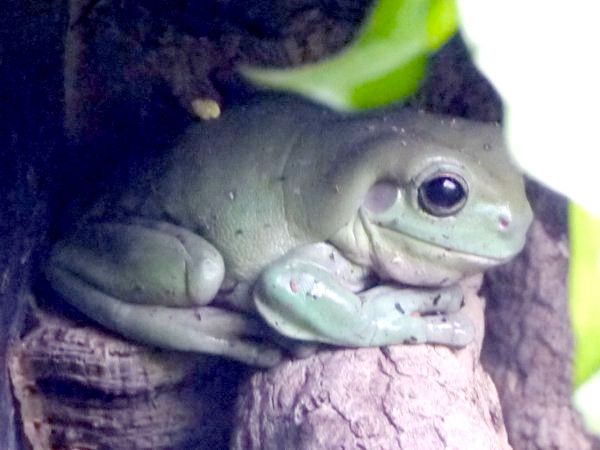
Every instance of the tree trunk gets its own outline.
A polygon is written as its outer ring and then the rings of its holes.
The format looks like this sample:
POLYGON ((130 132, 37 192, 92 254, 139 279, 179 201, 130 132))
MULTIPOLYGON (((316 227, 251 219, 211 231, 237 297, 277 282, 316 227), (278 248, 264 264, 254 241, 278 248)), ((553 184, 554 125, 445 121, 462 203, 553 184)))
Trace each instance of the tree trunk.
POLYGON ((67 16, 65 2, 57 1, 36 2, 30 1, 9 2, 3 3, 0 18, 0 414, 0 448, 11 450, 21 446, 21 437, 17 428, 18 419, 10 390, 7 363, 7 351, 18 339, 25 315, 27 293, 31 290, 32 281, 35 277, 35 263, 46 245, 49 220, 49 196, 54 174, 52 158, 62 145, 62 130, 64 89, 62 55, 67 16))
POLYGON ((580 416, 572 409, 572 364, 573 342, 569 319, 566 283, 568 268, 568 245, 566 219, 566 200, 534 183, 529 183, 528 193, 534 207, 536 219, 529 233, 529 243, 518 259, 511 264, 488 273, 483 291, 489 300, 486 315, 486 335, 482 358, 484 365, 494 380, 500 393, 506 423, 512 443, 517 449, 596 449, 599 443, 584 431, 580 416))

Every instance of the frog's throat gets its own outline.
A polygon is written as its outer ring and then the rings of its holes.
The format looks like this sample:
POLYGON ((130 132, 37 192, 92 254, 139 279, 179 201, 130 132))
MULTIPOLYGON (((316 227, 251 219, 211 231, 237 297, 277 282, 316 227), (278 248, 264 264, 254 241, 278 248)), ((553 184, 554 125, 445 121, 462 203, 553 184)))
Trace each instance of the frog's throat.
POLYGON ((371 253, 375 258, 379 252, 379 248, 383 242, 390 243, 390 251, 398 250, 410 252, 414 256, 418 256, 419 253, 426 255, 437 255, 446 259, 464 263, 483 269, 506 263, 514 257, 513 255, 507 257, 499 258, 481 255, 460 251, 450 247, 440 245, 436 243, 432 243, 414 236, 386 228, 373 223, 361 209, 359 212, 360 221, 370 243, 371 253), (414 249, 420 249, 418 252, 414 249))

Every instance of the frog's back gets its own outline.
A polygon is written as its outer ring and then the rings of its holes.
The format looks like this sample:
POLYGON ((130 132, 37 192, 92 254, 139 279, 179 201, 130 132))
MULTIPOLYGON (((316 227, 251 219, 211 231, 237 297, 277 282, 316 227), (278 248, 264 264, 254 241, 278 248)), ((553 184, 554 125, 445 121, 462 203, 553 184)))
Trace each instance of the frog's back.
POLYGON ((309 237, 288 227, 283 197, 284 169, 301 125, 315 113, 297 111, 291 114, 276 101, 262 102, 258 104, 237 108, 216 121, 192 126, 173 150, 163 156, 164 164, 158 164, 144 202, 139 203, 139 189, 134 189, 120 201, 125 208, 145 217, 168 220, 190 229, 205 237, 223 254, 229 276, 238 280, 252 280, 264 266, 293 248, 309 241, 309 237))

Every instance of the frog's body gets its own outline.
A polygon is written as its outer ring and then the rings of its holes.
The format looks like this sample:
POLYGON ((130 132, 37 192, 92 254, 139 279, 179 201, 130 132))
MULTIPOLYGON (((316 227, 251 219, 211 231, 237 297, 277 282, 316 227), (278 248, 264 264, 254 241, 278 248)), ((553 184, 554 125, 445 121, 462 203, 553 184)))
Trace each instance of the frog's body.
POLYGON ((462 345, 470 340, 468 325, 457 314, 462 298, 454 283, 463 276, 505 261, 520 251, 532 215, 524 195, 522 179, 507 160, 498 127, 404 111, 344 116, 292 97, 266 97, 227 113, 219 121, 193 126, 174 149, 109 200, 102 201, 69 239, 57 245, 47 270, 52 284, 66 299, 94 319, 123 334, 162 347, 222 354, 262 366, 276 363, 280 353, 263 338, 269 335, 256 313, 281 334, 296 339, 344 345, 379 345, 410 341, 462 345), (449 189, 465 194, 463 199, 438 197, 449 189), (418 312, 445 313, 429 317, 415 317, 418 312), (374 280, 381 280, 386 285, 373 287, 374 280))

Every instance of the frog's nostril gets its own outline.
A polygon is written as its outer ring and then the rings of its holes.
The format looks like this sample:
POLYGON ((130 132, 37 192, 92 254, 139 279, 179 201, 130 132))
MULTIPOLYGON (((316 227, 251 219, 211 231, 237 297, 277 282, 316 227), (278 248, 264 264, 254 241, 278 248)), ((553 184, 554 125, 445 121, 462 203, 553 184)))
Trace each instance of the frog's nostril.
POLYGON ((500 215, 499 218, 499 223, 500 229, 504 230, 507 229, 510 224, 510 219, 508 216, 504 215, 500 215))

